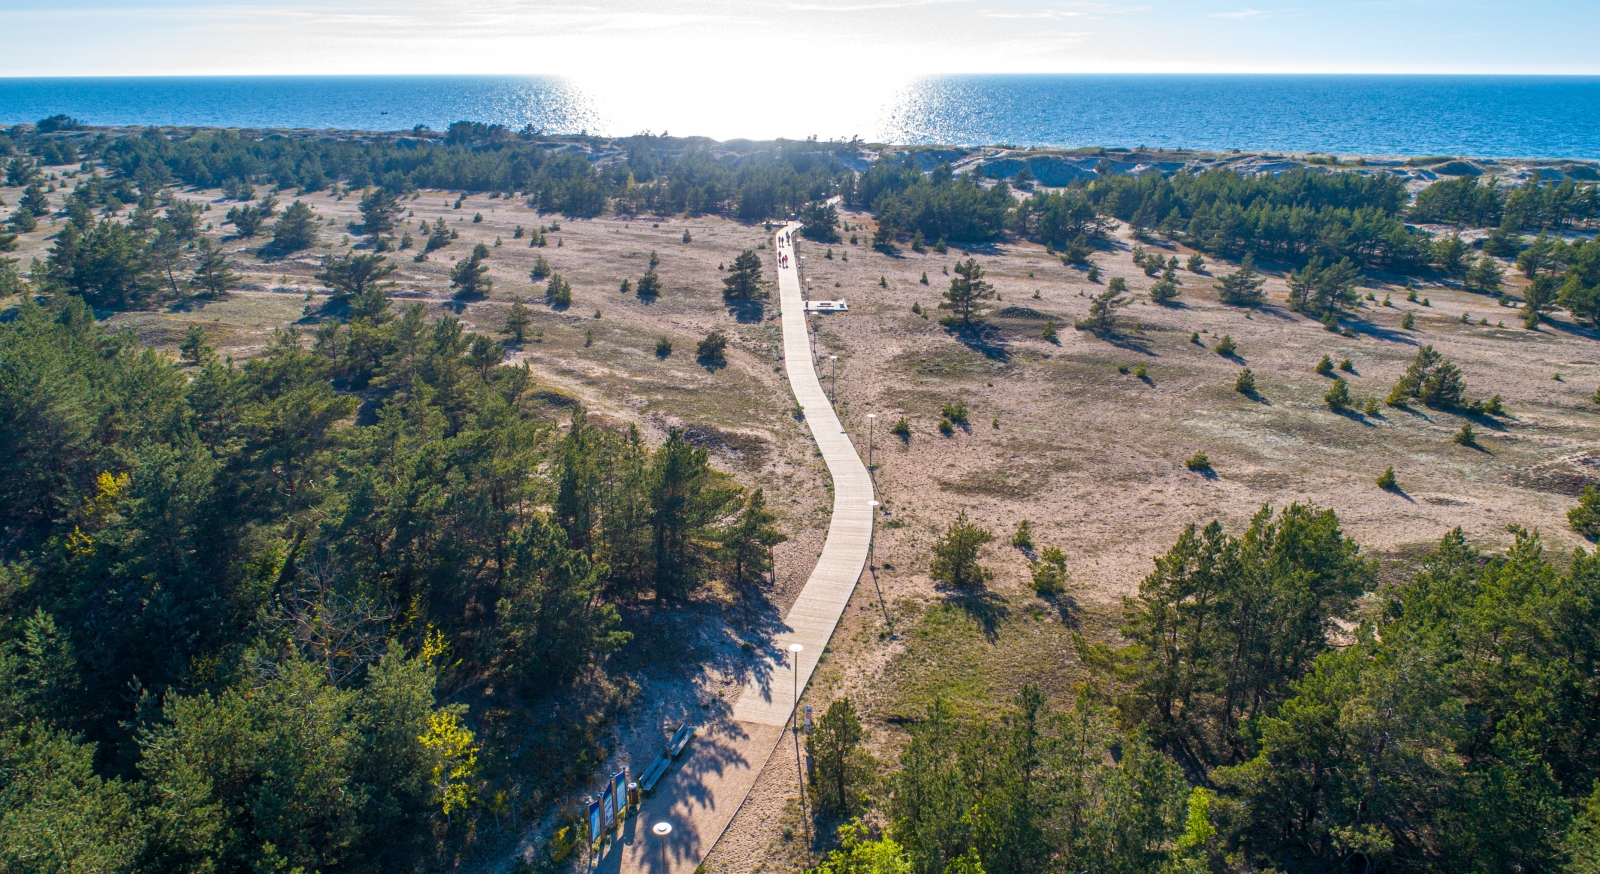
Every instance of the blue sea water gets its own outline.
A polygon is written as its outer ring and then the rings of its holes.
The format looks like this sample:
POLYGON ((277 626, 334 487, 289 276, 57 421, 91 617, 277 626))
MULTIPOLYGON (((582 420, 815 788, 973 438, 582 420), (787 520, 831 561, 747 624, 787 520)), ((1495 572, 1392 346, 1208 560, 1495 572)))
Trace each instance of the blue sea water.
MULTIPOLYGON (((987 75, 929 77, 908 83, 879 105, 841 106, 847 95, 827 95, 816 112, 794 120, 789 136, 847 137, 908 144, 1174 147, 1408 155, 1434 154, 1600 159, 1600 77, 1239 75, 987 75), (841 120, 831 130, 830 105, 841 120)), ((438 130, 461 118, 564 133, 629 134, 647 126, 616 108, 624 104, 557 76, 384 77, 240 77, 0 79, 0 123, 29 122, 62 111, 90 123, 404 130, 421 123, 438 130)), ((652 106, 651 125, 683 134, 741 135, 741 119, 719 119, 717 131, 689 130, 674 122, 674 106, 652 106)), ((697 106, 683 106, 679 119, 705 119, 704 94, 697 106)), ((749 130, 751 136, 770 136, 768 130, 749 130)))

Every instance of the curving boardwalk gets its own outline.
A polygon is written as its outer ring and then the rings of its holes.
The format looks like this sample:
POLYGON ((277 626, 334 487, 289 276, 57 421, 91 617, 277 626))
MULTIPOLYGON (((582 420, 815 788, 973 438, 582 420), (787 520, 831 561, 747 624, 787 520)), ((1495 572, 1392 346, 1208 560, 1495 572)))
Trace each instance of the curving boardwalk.
POLYGON ((731 710, 731 719, 702 727, 681 763, 662 780, 639 814, 626 820, 621 837, 598 862, 596 873, 687 874, 703 860, 737 811, 784 734, 796 689, 805 689, 865 566, 872 539, 874 490, 870 476, 830 403, 811 358, 803 296, 792 239, 800 224, 790 222, 773 237, 780 264, 778 275, 786 373, 833 480, 834 500, 831 523, 819 561, 759 665, 731 710), (649 832, 652 824, 669 821, 674 831, 663 843, 649 832), (787 655, 792 643, 802 645, 797 675, 787 655))

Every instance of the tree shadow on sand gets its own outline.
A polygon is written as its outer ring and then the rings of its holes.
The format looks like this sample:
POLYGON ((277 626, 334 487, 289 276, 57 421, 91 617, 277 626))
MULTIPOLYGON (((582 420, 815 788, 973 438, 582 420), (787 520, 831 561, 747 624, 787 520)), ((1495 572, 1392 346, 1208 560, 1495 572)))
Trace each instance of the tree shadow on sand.
POLYGON ((949 335, 970 349, 983 355, 990 360, 1005 362, 1010 360, 1011 354, 1005 343, 1003 333, 998 327, 985 323, 974 323, 963 325, 959 323, 945 325, 949 335))

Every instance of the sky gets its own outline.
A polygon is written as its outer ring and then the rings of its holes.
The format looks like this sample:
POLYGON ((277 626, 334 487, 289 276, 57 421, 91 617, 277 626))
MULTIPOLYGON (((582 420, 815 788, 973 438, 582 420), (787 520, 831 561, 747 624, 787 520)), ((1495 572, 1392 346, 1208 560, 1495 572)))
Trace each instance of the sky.
POLYGON ((350 0, 0 0, 0 76, 259 74, 463 73, 589 75, 628 79, 747 77, 756 69, 785 70, 802 79, 847 82, 866 76, 987 72, 1446 72, 1600 74, 1593 36, 1600 28, 1598 0, 1301 0, 1297 2, 1048 2, 1044 0, 350 0))
POLYGON ((1600 0, 1220 0, 1120 2, 1076 0, 194 0, 0 0, 0 77, 161 75, 538 74, 565 77, 613 129, 634 132, 668 117, 679 131, 731 136, 798 130, 866 131, 923 75, 957 73, 1490 73, 1599 75, 1600 0), (772 118, 770 99, 781 82, 794 82, 783 117, 772 118))

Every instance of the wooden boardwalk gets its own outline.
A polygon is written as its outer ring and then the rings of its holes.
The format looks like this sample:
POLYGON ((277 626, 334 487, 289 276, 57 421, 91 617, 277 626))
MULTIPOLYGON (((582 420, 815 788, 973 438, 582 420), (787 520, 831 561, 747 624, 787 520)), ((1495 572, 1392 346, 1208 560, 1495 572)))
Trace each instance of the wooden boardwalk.
POLYGON ((830 403, 813 364, 796 254, 790 237, 800 226, 791 222, 774 236, 777 256, 789 262, 778 270, 785 365, 790 384, 834 482, 834 502, 830 526, 819 561, 742 693, 728 719, 701 728, 681 762, 663 778, 639 814, 627 820, 621 836, 598 861, 597 872, 639 874, 689 874, 704 859, 732 819, 783 736, 797 687, 803 692, 865 567, 872 539, 874 491, 870 475, 830 403), (665 821, 674 827, 664 843, 650 834, 652 825, 665 821), (793 642, 802 645, 797 677, 787 650, 793 642))

